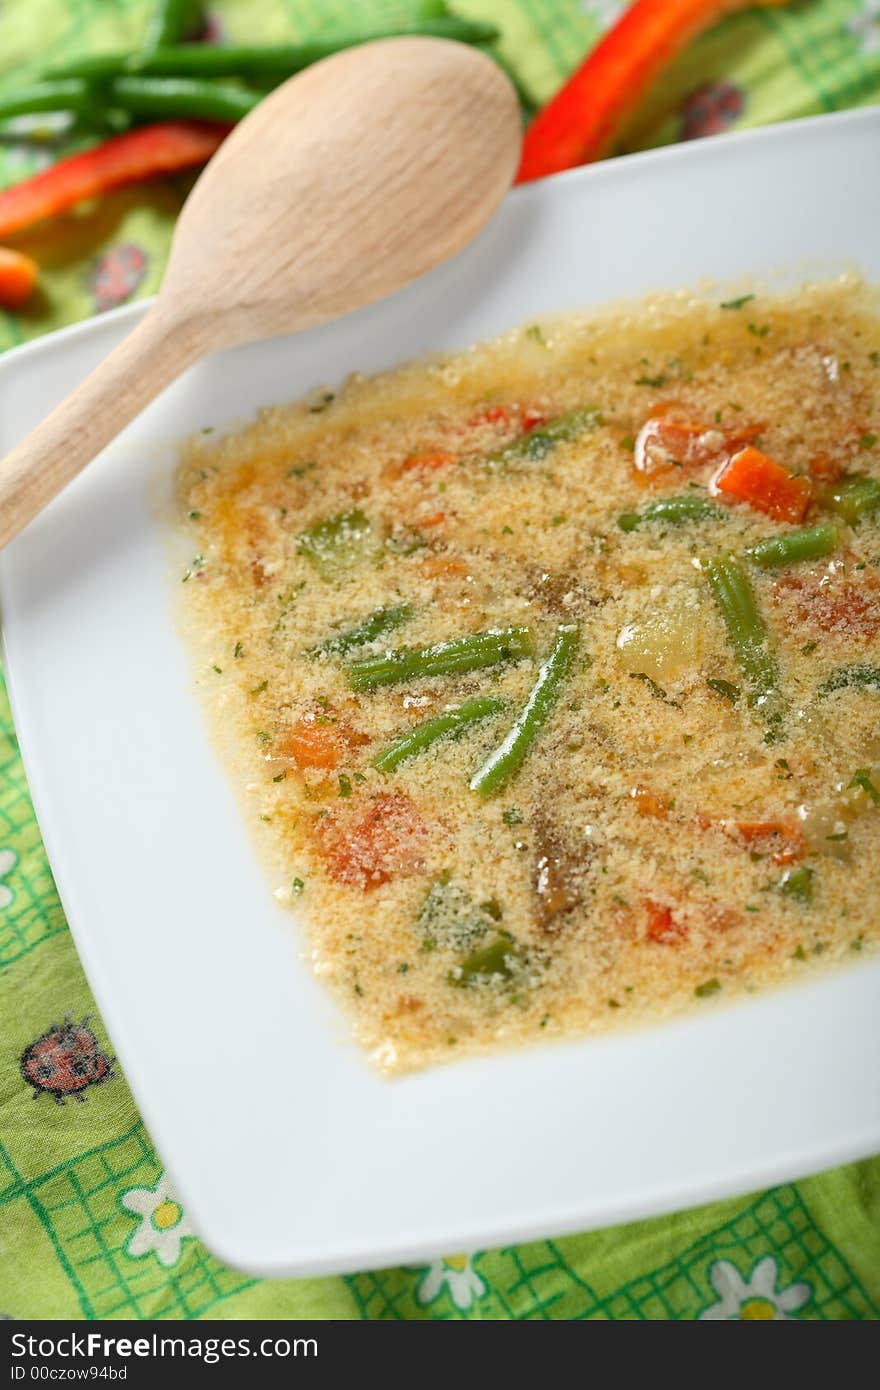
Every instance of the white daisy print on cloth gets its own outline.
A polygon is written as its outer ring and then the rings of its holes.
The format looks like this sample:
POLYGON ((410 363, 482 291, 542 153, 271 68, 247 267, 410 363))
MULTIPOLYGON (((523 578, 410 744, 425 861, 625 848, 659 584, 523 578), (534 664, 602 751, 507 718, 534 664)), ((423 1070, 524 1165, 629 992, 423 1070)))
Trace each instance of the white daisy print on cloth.
POLYGON ((718 1302, 705 1309, 699 1316, 699 1320, 793 1320, 791 1316, 811 1300, 812 1291, 808 1283, 795 1283, 777 1292, 778 1268, 776 1260, 768 1255, 755 1265, 748 1279, 743 1279, 734 1264, 726 1260, 716 1261, 710 1269, 709 1278, 719 1298, 718 1302))
POLYGON ((12 849, 0 849, 0 910, 8 908, 14 900, 14 892, 3 880, 12 873, 18 862, 18 856, 12 849))
POLYGON ((446 1288, 455 1307, 461 1311, 467 1311, 472 1307, 474 1300, 483 1297, 487 1291, 485 1282, 476 1271, 467 1255, 452 1255, 436 1261, 427 1267, 416 1291, 416 1299, 423 1307, 432 1304, 446 1288))
POLYGON ((581 0, 581 10, 595 20, 603 30, 611 27, 627 7, 629 0, 581 0))
POLYGON ((871 54, 880 51, 880 0, 865 0, 860 11, 849 19, 846 26, 864 54, 871 54))
POLYGON ((182 1239, 193 1234, 182 1208, 173 1195, 167 1175, 162 1173, 154 1189, 132 1188, 123 1193, 119 1201, 125 1209, 141 1218, 139 1225, 127 1242, 126 1253, 134 1259, 153 1252, 160 1264, 167 1268, 174 1266, 180 1258, 182 1239))

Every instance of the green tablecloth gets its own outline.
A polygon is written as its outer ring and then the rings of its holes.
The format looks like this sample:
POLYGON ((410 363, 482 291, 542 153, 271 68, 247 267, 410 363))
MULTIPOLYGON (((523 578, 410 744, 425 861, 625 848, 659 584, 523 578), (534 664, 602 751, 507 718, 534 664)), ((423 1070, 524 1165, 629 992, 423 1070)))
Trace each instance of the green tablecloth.
MULTIPOLYGON (((91 999, 56 893, 31 806, 4 693, 0 686, 0 1314, 17 1318, 570 1318, 877 1318, 880 1314, 880 1159, 691 1212, 592 1234, 446 1258, 423 1267, 306 1281, 257 1281, 221 1265, 191 1233, 117 1066, 111 1065, 113 1045, 91 999), (93 1079, 79 1105, 40 1087, 40 1060, 73 1040, 84 1046, 93 1079)), ((880 98, 880 0, 796 0, 790 8, 736 15, 692 47, 646 104, 627 138, 631 149, 876 101, 880 98)), ((119 192, 62 224, 18 243, 35 253, 44 271, 40 297, 21 315, 0 314, 0 349, 155 290, 186 181, 173 179, 119 192)), ((145 0, 4 0, 0 7, 0 90, 54 57, 133 45, 143 25, 145 0)), ((460 12, 496 19, 504 32, 503 51, 537 99, 546 98, 622 5, 612 0, 458 0, 460 12)), ((216 0, 209 7, 213 38, 247 39, 315 35, 344 24, 412 15, 414 4, 395 0, 216 0)), ((0 139, 0 186, 16 181, 69 147, 69 137, 33 117, 0 139)))

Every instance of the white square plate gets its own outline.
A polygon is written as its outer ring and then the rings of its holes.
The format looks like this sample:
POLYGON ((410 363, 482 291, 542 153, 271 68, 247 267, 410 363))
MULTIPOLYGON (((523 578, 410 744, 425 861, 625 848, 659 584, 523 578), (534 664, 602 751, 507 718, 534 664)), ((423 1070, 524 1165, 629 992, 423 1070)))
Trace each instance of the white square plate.
MULTIPOLYGON (((489 230, 460 258, 393 299, 304 336, 237 350, 196 367, 151 408, 1 557, 0 580, 8 674, 27 770, 57 883, 89 978, 138 1103, 192 1220, 210 1247, 230 1264, 265 1275, 349 1271, 571 1231, 703 1202, 880 1150, 880 1088, 877 1084, 880 961, 644 1031, 465 1062, 390 1083, 373 1075, 301 955, 304 938, 272 898, 223 770, 212 752, 171 615, 172 571, 154 502, 172 474, 174 441, 207 424, 222 426, 358 368, 371 371, 433 349, 459 347, 532 317, 709 278, 826 275, 854 266, 880 281, 880 110, 819 119, 618 160, 533 185, 513 195, 489 230)), ((129 331, 144 309, 137 305, 10 353, 0 361, 0 447, 4 452, 129 331)))

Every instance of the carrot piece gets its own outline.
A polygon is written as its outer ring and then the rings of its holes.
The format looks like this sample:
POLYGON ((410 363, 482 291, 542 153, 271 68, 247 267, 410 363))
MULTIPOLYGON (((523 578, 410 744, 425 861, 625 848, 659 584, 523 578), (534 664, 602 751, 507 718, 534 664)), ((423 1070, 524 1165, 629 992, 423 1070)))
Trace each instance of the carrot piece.
POLYGON ((636 0, 599 42, 575 73, 532 123, 525 136, 517 182, 532 180, 600 158, 664 67, 701 31, 729 13, 752 5, 784 5, 788 0, 636 0))
POLYGON ((827 452, 823 452, 813 456, 808 465, 808 470, 811 477, 815 480, 821 482, 837 482, 843 475, 845 470, 842 462, 827 452))
POLYGON ((365 890, 389 881, 393 877, 420 871, 432 832, 414 801, 404 792, 396 791, 376 795, 364 815, 355 822, 336 820, 322 827, 323 851, 328 872, 334 880, 365 890))
POLYGON ((805 841, 799 827, 781 821, 737 822, 716 819, 701 812, 695 819, 702 830, 719 830, 739 844, 749 846, 764 845, 773 862, 782 865, 797 862, 805 853, 805 841))
POLYGON ((671 908, 646 898, 644 905, 647 923, 646 933, 649 940, 658 944, 674 945, 687 937, 687 927, 674 918, 671 908))
POLYGON ((629 795, 634 801, 637 814, 643 817, 664 818, 668 812, 668 803, 644 785, 638 784, 630 789, 629 795))
POLYGON ((19 307, 28 299, 36 284, 39 272, 37 264, 32 258, 18 251, 0 247, 0 307, 15 309, 19 307))
POLYGON ((808 478, 791 474, 779 464, 756 448, 750 445, 733 455, 721 468, 712 480, 711 491, 724 493, 733 498, 744 502, 775 519, 796 522, 802 521, 809 507, 813 493, 812 485, 808 478))
POLYGON ((804 838, 799 828, 775 821, 769 822, 737 822, 735 827, 738 837, 750 846, 759 843, 779 846, 770 853, 774 863, 781 865, 797 862, 804 854, 804 838))
POLYGON ((206 163, 222 142, 231 126, 198 121, 171 121, 148 125, 112 138, 93 148, 65 159, 32 177, 0 193, 0 238, 25 229, 40 221, 66 211, 83 200, 95 197, 118 186, 206 163))
POLYGON ((344 760, 345 746, 334 724, 317 724, 315 715, 306 715, 297 721, 277 744, 277 755, 292 762, 299 768, 333 770, 344 760))
POLYGON ((439 512, 431 515, 431 516, 419 519, 418 525, 423 528, 429 528, 443 523, 446 518, 445 512, 439 512))
POLYGON ((468 572, 468 566, 461 561, 441 555, 424 560, 420 567, 423 574, 428 578, 455 577, 465 576, 468 572))

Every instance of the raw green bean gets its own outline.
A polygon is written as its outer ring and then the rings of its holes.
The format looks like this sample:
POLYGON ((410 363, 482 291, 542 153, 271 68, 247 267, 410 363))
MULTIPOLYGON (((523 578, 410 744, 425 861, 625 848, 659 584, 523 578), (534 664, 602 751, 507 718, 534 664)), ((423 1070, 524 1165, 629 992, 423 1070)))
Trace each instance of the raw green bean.
POLYGON ((112 77, 128 73, 148 75, 255 78, 261 76, 281 78, 291 75, 337 52, 379 39, 402 36, 425 36, 451 39, 471 44, 480 44, 494 40, 499 32, 494 25, 453 16, 397 24, 310 42, 283 44, 232 44, 212 45, 171 43, 149 51, 82 56, 47 68, 46 76, 112 77))
POLYGON ((720 509, 696 493, 658 499, 648 504, 640 513, 627 513, 618 517, 618 526, 627 533, 633 531, 644 522, 659 522, 674 525, 716 518, 721 515, 720 509))
POLYGON ((866 791, 870 798, 876 805, 880 806, 880 792, 872 780, 868 769, 859 769, 854 775, 850 784, 851 787, 859 787, 866 791))
POLYGON ((557 703, 562 685, 572 666, 579 639, 578 630, 574 626, 560 628, 552 651, 541 667, 536 681, 523 708, 506 737, 473 776, 469 782, 470 789, 484 795, 492 795, 518 770, 557 703))
POLYGON ((541 461, 561 443, 571 440, 603 424, 603 417, 598 407, 587 407, 563 415, 518 437, 502 448, 484 457, 482 461, 487 468, 494 470, 512 463, 522 462, 529 463, 541 461))
POLYGON ((197 35, 204 23, 203 7, 199 0, 156 0, 149 16, 141 50, 144 54, 151 53, 161 47, 197 35))
POLYGON ((261 100, 263 94, 236 86, 182 77, 122 76, 109 80, 106 89, 106 100, 136 115, 188 117, 234 123, 246 116, 261 100))
POLYGON ((880 509, 880 480, 865 476, 858 476, 845 479, 829 488, 824 495, 825 504, 844 518, 848 524, 854 525, 876 510, 880 509))
POLYGON ((778 535, 764 539, 747 552, 748 557, 761 568, 771 568, 801 561, 813 560, 829 555, 838 547, 838 534, 833 523, 822 523, 811 527, 778 535))
POLYGON ((354 690, 368 690, 412 679, 459 674, 534 655, 534 642, 529 628, 520 627, 485 631, 438 643, 428 648, 404 648, 380 657, 366 659, 353 663, 349 668, 349 681, 354 690))
POLYGON ((142 60, 136 60, 138 71, 158 73, 187 73, 217 76, 225 75, 246 77, 260 73, 285 75, 297 72, 340 51, 372 41, 399 36, 420 36, 446 38, 470 44, 489 42, 497 38, 498 30, 493 24, 448 16, 431 20, 405 22, 304 43, 261 45, 181 45, 163 48, 142 60))
POLYGON ((704 569, 727 631, 728 637, 748 686, 749 704, 762 712, 768 723, 767 742, 776 741, 780 734, 782 715, 779 672, 775 658, 768 649, 766 629, 758 611, 752 591, 738 561, 733 556, 719 555, 704 562, 704 569))
POLYGON ((372 760, 372 765, 378 770, 386 773, 395 770, 403 761, 428 749, 436 742, 444 738, 456 738, 475 723, 499 712, 504 708, 504 701, 489 697, 479 697, 467 701, 457 708, 448 710, 437 716, 422 723, 394 741, 372 760))
POLYGON ((868 665, 853 665, 840 668, 834 672, 825 681, 819 689, 819 695, 824 696, 848 687, 855 687, 872 688, 880 692, 880 667, 868 665))
POLYGON ((363 557, 372 543, 373 535, 369 520, 359 508, 316 522, 300 534, 297 545, 298 552, 310 560, 324 579, 330 580, 363 557))
POLYGON ((80 78, 90 81, 123 75, 135 56, 128 52, 114 52, 110 53, 90 54, 79 55, 61 62, 52 64, 44 70, 41 75, 45 80, 56 80, 80 78))
POLYGON ((331 654, 336 655, 345 655, 348 651, 372 642, 386 633, 395 629, 405 623, 414 612, 411 604, 401 604, 396 606, 380 608, 354 627, 332 635, 308 650, 307 655, 331 654))
POLYGON ((45 81, 0 95, 0 121, 21 115, 45 112, 70 112, 84 113, 97 110, 99 105, 94 93, 86 83, 77 79, 66 79, 54 81, 45 81))

